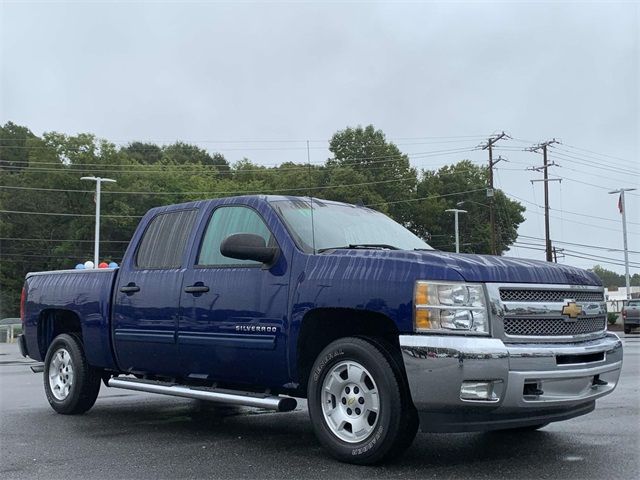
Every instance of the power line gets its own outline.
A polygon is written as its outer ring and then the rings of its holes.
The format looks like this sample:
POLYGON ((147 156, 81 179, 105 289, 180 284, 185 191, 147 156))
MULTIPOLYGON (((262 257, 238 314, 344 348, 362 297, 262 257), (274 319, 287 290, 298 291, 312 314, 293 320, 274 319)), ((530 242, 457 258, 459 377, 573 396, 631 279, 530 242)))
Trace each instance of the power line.
MULTIPOLYGON (((433 195, 425 197, 394 201, 382 202, 364 205, 368 207, 381 205, 385 205, 423 200, 445 197, 480 191, 485 189, 474 189, 465 191, 439 195, 433 195)), ((33 215, 54 216, 81 217, 94 217, 94 214, 80 214, 66 213, 44 212, 14 211, 16 210, 0 210, 0 213, 33 215)), ((114 218, 142 218, 143 215, 102 215, 103 217, 114 218)), ((338 187, 343 187, 349 185, 338 185, 338 187)))
MULTIPOLYGON (((147 173, 166 173, 166 169, 156 170, 159 167, 183 168, 189 172, 201 173, 201 168, 213 168, 216 173, 227 173, 226 171, 222 171, 214 164, 112 164, 102 164, 72 163, 66 164, 62 162, 41 162, 61 166, 61 168, 56 168, 4 165, 3 169, 11 168, 20 172, 29 171, 64 172, 63 168, 69 168, 79 166, 86 166, 88 170, 102 169, 99 172, 134 173, 142 172, 147 173), (117 169, 103 168, 108 166, 121 167, 117 169), (155 170, 146 167, 157 168, 155 170)), ((366 157, 357 157, 341 159, 330 158, 326 161, 312 164, 318 166, 326 166, 327 162, 339 162, 341 166, 358 165, 363 161, 367 161, 367 165, 379 163, 388 163, 402 158, 415 159, 426 158, 439 155, 471 152, 476 148, 464 147, 460 148, 437 150, 366 157)), ((239 169, 233 170, 229 173, 256 171, 263 172, 270 167, 276 167, 272 171, 300 170, 308 168, 306 161, 295 167, 278 167, 283 163, 273 164, 255 165, 263 168, 251 169, 239 169)), ((0 160, 0 162, 18 163, 19 162, 31 164, 33 162, 0 160)), ((66 170, 76 173, 74 170, 66 170)))
MULTIPOLYGON (((622 249, 617 249, 609 247, 597 245, 591 245, 579 243, 556 240, 553 240, 554 243, 558 243, 563 244, 583 247, 588 248, 605 250, 609 251, 613 251, 622 252, 622 249)), ((524 238, 544 241, 543 238, 536 237, 519 234, 518 237, 522 237, 524 238)), ((640 254, 640 251, 629 250, 629 253, 640 254)))
MULTIPOLYGON (((130 195, 213 195, 236 194, 262 194, 283 192, 300 191, 310 188, 302 186, 293 188, 283 189, 282 188, 266 190, 262 189, 252 190, 210 191, 171 191, 167 192, 159 191, 106 191, 102 194, 109 195, 117 194, 130 195)), ((0 185, 0 189, 35 191, 59 192, 82 193, 93 193, 93 190, 64 189, 14 186, 0 185)), ((343 187, 370 185, 380 183, 384 183, 399 182, 407 180, 411 180, 415 177, 403 177, 405 178, 379 181, 375 182, 366 182, 358 184, 337 184, 313 187, 312 190, 319 190, 343 187)), ((468 169, 459 169, 454 172, 448 172, 438 173, 439 176, 458 175, 460 172, 469 171, 468 169)))
MULTIPOLYGON (((0 237, 0 241, 24 241, 47 242, 70 242, 93 243, 94 240, 66 239, 53 239, 33 238, 11 237, 0 237)), ((102 240, 101 238, 100 243, 129 243, 129 240, 102 240)))
POLYGON ((424 197, 408 199, 404 200, 392 201, 375 203, 373 204, 368 204, 364 206, 369 207, 383 205, 387 205, 401 203, 407 203, 417 201, 446 197, 481 191, 486 190, 483 188, 479 188, 481 189, 476 189, 470 190, 439 195, 433 195, 424 197))
POLYGON ((553 147, 554 154, 558 157, 567 161, 589 168, 596 168, 600 171, 606 171, 614 173, 621 174, 639 176, 640 174, 639 172, 629 169, 618 167, 612 168, 602 164, 571 155, 564 153, 553 147))
MULTIPOLYGON (((564 255, 575 258, 579 258, 596 262, 605 263, 618 266, 624 266, 624 263, 612 258, 608 257, 593 256, 582 252, 577 253, 584 253, 580 255, 573 253, 567 253, 571 251, 564 249, 563 250, 564 255)), ((514 247, 538 251, 545 251, 545 249, 542 245, 538 246, 531 246, 531 244, 523 244, 519 242, 515 242, 513 245, 514 247)), ((635 268, 640 268, 640 264, 633 264, 632 266, 635 268)))
MULTIPOLYGON (((550 217, 555 219, 562 220, 567 222, 605 230, 614 231, 618 232, 618 230, 616 229, 606 227, 578 221, 569 219, 563 219, 559 217, 550 215, 550 217)), ((533 202, 528 201, 510 193, 503 191, 504 194, 517 200, 534 205, 539 208, 543 208, 543 207, 533 202)), ((532 210, 532 214, 533 213, 537 215, 543 215, 545 214, 532 210)), ((628 232, 634 235, 640 235, 640 233, 636 232, 628 232)))
POLYGON ((628 160, 623 158, 614 156, 607 154, 600 153, 585 149, 577 147, 564 143, 563 145, 566 147, 577 150, 597 155, 614 159, 620 160, 624 162, 628 162, 628 160))
MULTIPOLYGON (((32 215, 51 216, 79 217, 90 217, 95 218, 95 214, 79 214, 65 213, 43 212, 16 211, 16 210, 0 210, 0 213, 32 215)), ((102 217, 111 218, 142 218, 142 215, 101 215, 102 217)))

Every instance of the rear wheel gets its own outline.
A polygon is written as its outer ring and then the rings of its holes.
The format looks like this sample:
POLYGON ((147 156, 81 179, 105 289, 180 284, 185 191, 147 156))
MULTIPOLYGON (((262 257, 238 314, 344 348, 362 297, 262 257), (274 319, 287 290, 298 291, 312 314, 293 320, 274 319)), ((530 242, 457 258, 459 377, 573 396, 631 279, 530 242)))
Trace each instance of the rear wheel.
POLYGON ((411 444, 416 434, 418 422, 414 407, 407 400, 401 374, 384 350, 363 338, 348 337, 334 341, 322 351, 314 363, 308 386, 308 404, 310 416, 317 436, 325 448, 339 460, 359 464, 370 464, 379 462, 399 454, 411 444))
POLYGON ((88 365, 80 338, 72 334, 61 334, 54 339, 49 348, 45 359, 44 378, 44 385, 47 398, 50 404, 55 411, 62 414, 79 414, 84 413, 94 405, 99 392, 101 379, 100 371, 88 365))
POLYGON ((631 333, 631 329, 630 327, 626 327, 625 325, 624 329, 624 333, 626 334, 630 334, 631 333))

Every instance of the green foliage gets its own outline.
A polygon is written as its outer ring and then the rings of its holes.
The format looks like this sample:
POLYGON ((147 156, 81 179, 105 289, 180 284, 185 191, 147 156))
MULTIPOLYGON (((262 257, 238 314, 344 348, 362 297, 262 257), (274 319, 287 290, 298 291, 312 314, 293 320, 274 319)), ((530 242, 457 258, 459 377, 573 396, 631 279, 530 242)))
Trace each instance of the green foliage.
MULTIPOLYGON (((490 211, 486 194, 487 170, 466 160, 453 165, 443 167, 436 171, 424 171, 417 187, 417 197, 425 199, 414 203, 411 228, 420 235, 425 236, 431 234, 431 244, 440 250, 455 251, 454 224, 454 214, 445 210, 456 208, 465 209, 467 213, 460 213, 460 251, 468 253, 491 253, 490 211), (471 192, 460 195, 456 192, 471 192)), ((495 190, 496 241, 498 253, 504 253, 516 239, 518 225, 524 221, 523 213, 525 209, 520 203, 510 200, 501 191, 495 190)))
MULTIPOLYGON (((54 132, 36 136, 27 128, 10 122, 0 128, 0 186, 0 210, 32 212, 58 212, 64 216, 0 213, 0 237, 9 239, 0 241, 0 317, 17 315, 20 292, 25 274, 30 271, 66 269, 93 257, 94 205, 94 183, 81 181, 79 177, 95 175, 117 179, 117 183, 103 185, 101 232, 101 260, 119 262, 141 216, 151 207, 208 198, 257 193, 304 195, 366 205, 386 213, 423 237, 433 233, 432 245, 446 250, 453 250, 453 217, 444 211, 462 200, 469 214, 461 218, 463 250, 467 252, 485 253, 489 251, 488 213, 485 196, 486 170, 467 161, 420 174, 410 165, 409 158, 372 126, 348 128, 337 132, 330 140, 331 157, 322 166, 286 162, 270 169, 245 158, 230 165, 223 155, 181 142, 169 145, 135 142, 122 147, 88 134, 70 136, 54 132), (468 190, 478 190, 471 193, 450 195, 468 190)), ((501 253, 514 241, 525 208, 496 191, 496 204, 501 253)))
POLYGON ((618 313, 612 312, 608 312, 607 315, 607 320, 609 325, 614 325, 617 321, 618 317, 618 313))
MULTIPOLYGON (((617 289, 626 285, 624 274, 619 274, 613 271, 606 269, 599 265, 596 265, 590 270, 600 278, 604 286, 611 289, 617 289)), ((640 286, 640 274, 636 273, 630 277, 630 286, 640 286)))
POLYGON ((345 179, 352 177, 354 181, 348 182, 352 184, 363 183, 371 183, 367 187, 355 189, 364 197, 354 201, 354 192, 348 193, 340 189, 332 190, 328 192, 334 199, 356 203, 360 201, 365 204, 392 201, 396 203, 376 205, 377 208, 384 211, 403 224, 411 220, 411 203, 401 201, 410 199, 415 196, 417 181, 417 171, 410 165, 408 156, 402 153, 395 144, 387 141, 383 132, 370 125, 366 127, 347 128, 336 133, 330 141, 329 151, 335 156, 327 161, 327 166, 331 169, 339 167, 347 170, 337 173, 337 176, 345 179), (365 195, 377 200, 371 203, 365 199, 365 195))

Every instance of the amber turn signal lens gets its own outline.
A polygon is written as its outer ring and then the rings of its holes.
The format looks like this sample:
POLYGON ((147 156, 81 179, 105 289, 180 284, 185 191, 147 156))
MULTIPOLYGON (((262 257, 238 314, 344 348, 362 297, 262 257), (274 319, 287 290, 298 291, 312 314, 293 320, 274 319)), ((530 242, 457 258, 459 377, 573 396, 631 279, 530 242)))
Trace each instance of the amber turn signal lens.
POLYGON ((415 313, 415 326, 416 330, 423 330, 430 329, 431 327, 430 315, 430 311, 426 309, 418 309, 415 313))
POLYGON ((416 285, 415 298, 415 305, 429 305, 429 288, 428 284, 424 283, 419 283, 416 285))

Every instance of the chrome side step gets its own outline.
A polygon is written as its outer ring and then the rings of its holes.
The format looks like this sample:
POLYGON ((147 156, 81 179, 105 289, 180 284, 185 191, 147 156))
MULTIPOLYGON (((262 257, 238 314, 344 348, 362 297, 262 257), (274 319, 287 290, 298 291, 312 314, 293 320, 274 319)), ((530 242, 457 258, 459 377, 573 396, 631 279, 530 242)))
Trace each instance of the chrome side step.
POLYGON ((36 363, 38 364, 31 365, 30 368, 33 373, 42 373, 44 370, 44 363, 36 363))
POLYGON ((232 405, 238 405, 270 409, 282 412, 292 411, 296 408, 297 402, 294 398, 247 392, 235 391, 204 387, 193 387, 165 382, 143 380, 131 378, 120 378, 116 377, 108 380, 106 384, 110 387, 189 398, 197 399, 232 405))

